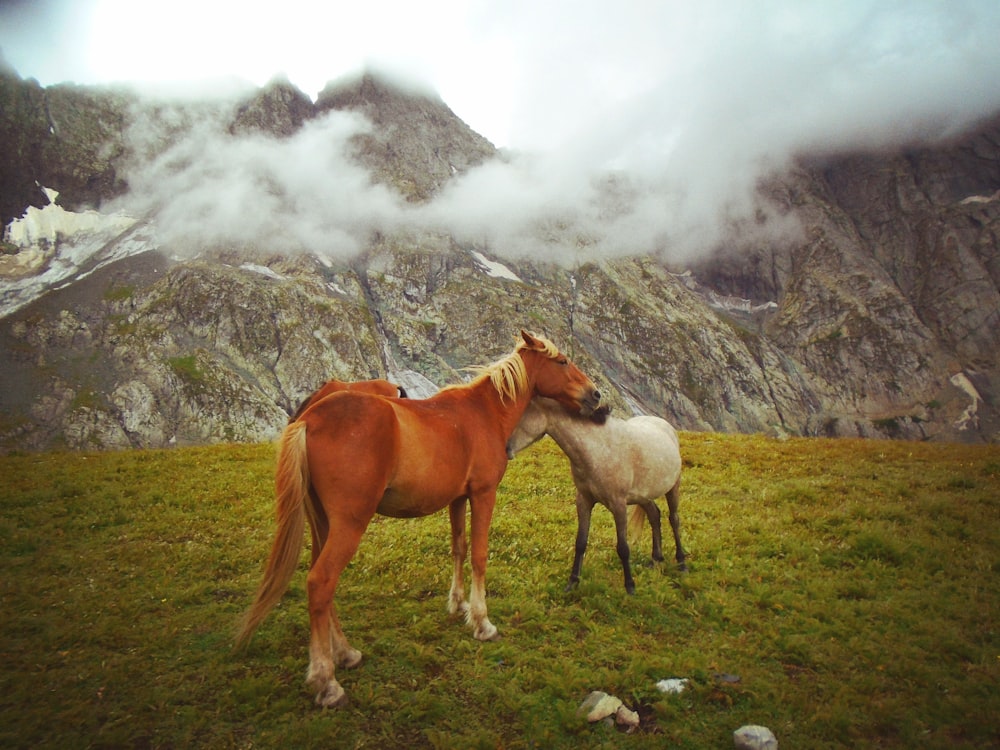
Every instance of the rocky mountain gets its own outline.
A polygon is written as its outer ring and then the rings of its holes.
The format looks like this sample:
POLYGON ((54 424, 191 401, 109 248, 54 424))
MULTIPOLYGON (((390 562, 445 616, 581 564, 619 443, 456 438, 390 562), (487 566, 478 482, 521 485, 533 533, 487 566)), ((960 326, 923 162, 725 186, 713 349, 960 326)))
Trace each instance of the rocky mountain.
MULTIPOLYGON (((366 233, 358 253, 289 252, 277 233, 192 249, 167 235, 157 214, 127 215, 116 202, 144 178, 136 166, 157 158, 173 163, 206 157, 171 152, 173 145, 207 123, 218 142, 288 141, 333 111, 354 114, 363 125, 348 136, 351 165, 330 169, 360 169, 404 206, 426 205, 458 176, 503 157, 434 95, 398 87, 370 74, 332 84, 313 102, 283 79, 231 99, 193 102, 150 100, 130 91, 66 86, 43 88, 8 69, 0 71, 0 218, 7 229, 0 264, 0 450, 120 448, 273 438, 301 399, 326 379, 389 376, 418 397, 463 377, 461 367, 485 363, 509 351, 521 326, 548 334, 600 383, 619 413, 658 413, 683 429, 995 442, 1000 432, 995 394, 1000 374, 1000 118, 952 142, 883 153, 806 156, 760 189, 803 230, 792 242, 753 238, 678 267, 651 255, 560 265, 537 259, 512 260, 435 228, 388 224, 366 233)), ((280 184, 265 189, 282 201, 280 184)))

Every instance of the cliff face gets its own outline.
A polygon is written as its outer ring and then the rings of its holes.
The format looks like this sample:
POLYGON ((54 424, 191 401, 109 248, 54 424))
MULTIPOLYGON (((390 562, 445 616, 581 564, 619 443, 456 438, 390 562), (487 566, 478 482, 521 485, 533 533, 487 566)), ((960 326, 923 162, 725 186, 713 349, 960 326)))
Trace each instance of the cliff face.
POLYGON ((116 164, 122 156, 124 118, 133 97, 126 93, 107 90, 89 90, 71 86, 55 86, 44 90, 33 81, 24 82, 12 75, 0 73, 0 140, 4 158, 0 166, 0 221, 5 226, 13 219, 21 216, 28 205, 42 206, 47 203, 38 186, 60 185, 59 189, 74 205, 98 207, 103 200, 121 193, 126 188, 116 172, 116 164))
POLYGON ((978 418, 986 435, 995 434, 992 412, 1000 339, 1000 300, 997 274, 1000 207, 1000 121, 993 121, 965 139, 933 149, 913 149, 894 154, 805 161, 781 182, 784 200, 806 229, 806 240, 790 248, 758 247, 742 257, 716 257, 695 270, 705 283, 733 296, 763 295, 780 302, 777 310, 762 331, 808 372, 825 405, 812 429, 839 434, 860 417, 876 423, 882 433, 905 435, 927 432, 927 422, 958 420, 969 426, 978 418))
MULTIPOLYGON (((772 199, 804 228, 798 241, 726 248, 691 267, 670 267, 652 258, 627 258, 563 268, 536 261, 507 261, 437 231, 394 228, 372 234, 362 255, 346 260, 311 254, 282 255, 269 250, 266 236, 250 247, 219 247, 194 258, 158 252, 156 220, 142 217, 73 236, 55 231, 36 248, 6 246, 0 265, 0 373, 0 445, 5 450, 147 446, 272 438, 301 399, 327 378, 395 377, 418 396, 462 377, 460 369, 508 353, 519 327, 547 333, 601 384, 619 413, 661 414, 682 429, 995 441, 999 429, 995 401, 1000 349, 1000 252, 1000 121, 952 144, 889 154, 804 160, 766 187, 772 199)), ((1 194, 5 223, 44 201, 35 183, 60 190, 60 205, 74 211, 100 205, 128 188, 122 176, 137 146, 123 134, 139 118, 155 118, 159 135, 142 146, 154 153, 186 126, 188 109, 147 103, 132 94, 63 87, 46 90, 10 75, 0 76, 1 194)), ((430 200, 451 178, 498 155, 440 101, 366 77, 327 88, 315 104, 281 80, 230 104, 212 104, 223 128, 234 137, 257 132, 284 139, 332 108, 362 114, 371 126, 352 137, 354 157, 379 182, 414 204, 430 200)))

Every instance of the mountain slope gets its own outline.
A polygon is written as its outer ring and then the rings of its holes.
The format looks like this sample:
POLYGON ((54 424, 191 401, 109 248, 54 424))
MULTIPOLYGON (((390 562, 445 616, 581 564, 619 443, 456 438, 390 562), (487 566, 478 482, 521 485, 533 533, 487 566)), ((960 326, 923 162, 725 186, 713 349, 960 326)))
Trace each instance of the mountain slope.
MULTIPOLYGON (((193 251, 164 238, 155 214, 118 221, 105 209, 100 230, 69 231, 65 222, 26 246, 8 245, 0 262, 0 367, 7 387, 0 390, 0 446, 15 449, 147 446, 271 438, 300 399, 327 378, 394 377, 417 395, 462 378, 461 367, 487 362, 509 351, 519 327, 548 334, 597 379, 619 412, 656 413, 687 429, 993 441, 999 432, 994 396, 998 380, 1000 120, 952 143, 891 153, 806 158, 762 189, 803 231, 799 240, 737 242, 683 268, 643 257, 584 262, 570 268, 535 260, 508 260, 437 229, 387 225, 370 233, 359 255, 274 252, 274 236, 193 251)), ((3 183, 4 208, 12 219, 38 200, 35 182, 60 191, 62 223, 123 193, 141 155, 164 153, 209 112, 217 133, 256 144, 286 141, 332 112, 349 113, 366 123, 350 137, 352 159, 409 205, 428 204, 455 177, 499 156, 437 98, 405 90, 370 75, 330 85, 314 104, 281 80, 236 101, 167 105, 131 95, 77 88, 42 89, 9 73, 0 82, 2 101, 23 103, 1 111, 3 183), (47 110, 55 132, 41 161, 25 151, 47 110), (130 136, 136 123, 146 124, 142 142, 130 136)))

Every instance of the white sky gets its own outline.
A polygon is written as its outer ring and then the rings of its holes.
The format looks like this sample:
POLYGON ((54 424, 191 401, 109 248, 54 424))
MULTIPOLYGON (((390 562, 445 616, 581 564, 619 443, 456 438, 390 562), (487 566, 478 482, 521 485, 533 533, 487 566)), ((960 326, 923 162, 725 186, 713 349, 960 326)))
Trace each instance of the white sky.
MULTIPOLYGON (((329 81, 371 64, 433 87, 458 116, 497 145, 536 155, 531 173, 471 175, 467 192, 453 191, 439 211, 460 210, 471 224, 490 221, 474 194, 493 189, 491 211, 552 204, 561 217, 586 211, 593 197, 583 187, 593 175, 613 168, 637 178, 645 189, 632 214, 636 221, 661 221, 657 231, 644 226, 634 244, 650 245, 659 232, 696 233, 746 207, 745 198, 759 176, 807 148, 883 147, 903 141, 951 134, 1000 109, 1000 0, 503 0, 344 0, 278 2, 190 0, 156 3, 139 0, 0 0, 0 51, 21 76, 48 85, 60 82, 191 82, 237 76, 259 86, 281 73, 312 97, 329 81)), ((481 225, 468 230, 489 234, 481 225)))
POLYGON ((800 0, 544 0, 423 0, 284 0, 280 2, 191 0, 157 3, 128 0, 4 0, 0 5, 0 49, 19 73, 47 85, 64 81, 91 83, 116 81, 175 82, 237 75, 259 86, 281 72, 313 98, 327 82, 372 62, 433 86, 458 115, 497 145, 527 148, 555 145, 621 106, 655 118, 663 107, 710 110, 721 117, 745 114, 747 109, 782 107, 781 116, 824 116, 823 107, 853 110, 857 118, 917 115, 924 112, 967 116, 1000 106, 1000 3, 995 0, 844 0, 840 2, 800 0))

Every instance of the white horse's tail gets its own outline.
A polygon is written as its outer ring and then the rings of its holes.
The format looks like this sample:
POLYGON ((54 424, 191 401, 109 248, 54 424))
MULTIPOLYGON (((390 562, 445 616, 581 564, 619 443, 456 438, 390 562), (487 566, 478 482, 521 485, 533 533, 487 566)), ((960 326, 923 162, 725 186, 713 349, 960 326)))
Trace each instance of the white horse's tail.
POLYGON ((627 528, 627 538, 630 546, 634 545, 640 540, 645 524, 645 520, 647 515, 643 506, 637 504, 630 507, 627 528))

